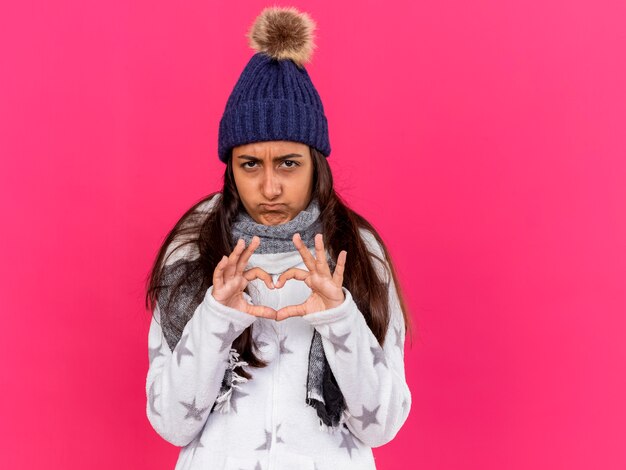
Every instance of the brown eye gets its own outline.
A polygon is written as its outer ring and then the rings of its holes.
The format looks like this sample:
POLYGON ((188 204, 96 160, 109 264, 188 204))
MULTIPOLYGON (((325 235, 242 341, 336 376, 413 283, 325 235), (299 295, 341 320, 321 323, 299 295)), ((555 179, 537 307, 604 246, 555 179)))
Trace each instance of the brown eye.
POLYGON ((282 163, 286 163, 288 162, 293 164, 294 165, 289 165, 288 168, 293 168, 300 165, 296 162, 291 160, 286 160, 282 163))

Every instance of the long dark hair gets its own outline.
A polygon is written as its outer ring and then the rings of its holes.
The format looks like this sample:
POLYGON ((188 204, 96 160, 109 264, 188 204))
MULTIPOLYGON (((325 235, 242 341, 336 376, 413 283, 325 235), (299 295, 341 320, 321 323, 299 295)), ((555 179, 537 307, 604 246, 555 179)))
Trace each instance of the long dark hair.
MULTIPOLYGON (((389 287, 377 274, 372 256, 384 265, 384 260, 369 252, 358 229, 365 229, 371 232, 381 246, 389 267, 393 281, 395 285, 403 315, 407 337, 411 336, 412 326, 410 317, 394 265, 387 247, 372 225, 348 206, 334 190, 332 173, 326 159, 317 149, 309 147, 314 167, 312 197, 318 197, 325 247, 334 261, 342 249, 348 252, 345 268, 343 285, 348 289, 371 330, 382 347, 390 320, 390 312, 388 307, 389 287)), ((166 287, 163 283, 163 268, 172 251, 167 249, 176 241, 176 251, 191 243, 199 254, 199 258, 176 286, 169 286, 175 292, 185 284, 185 279, 193 277, 202 279, 194 298, 199 302, 211 284, 215 267, 223 255, 229 255, 234 249, 231 233, 231 225, 239 210, 244 210, 235 183, 231 159, 229 157, 223 178, 224 182, 222 190, 211 193, 189 208, 168 234, 159 251, 147 280, 145 306, 154 314, 160 289, 166 287), (208 215, 199 209, 221 191, 221 195, 208 215)), ((256 356, 252 348, 256 349, 249 326, 233 343, 241 358, 253 367, 264 367, 268 364, 256 356)), ((244 369, 239 374, 252 378, 244 369)), ((169 310, 161 306, 161 316, 169 310)), ((181 332, 185 325, 179 325, 181 332)))

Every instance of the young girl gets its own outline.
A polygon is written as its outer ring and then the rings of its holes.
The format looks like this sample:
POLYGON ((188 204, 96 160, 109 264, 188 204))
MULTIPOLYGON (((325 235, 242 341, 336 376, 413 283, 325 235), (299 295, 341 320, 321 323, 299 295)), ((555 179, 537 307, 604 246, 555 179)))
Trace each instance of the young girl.
POLYGON ((384 243, 371 224, 344 204, 333 188, 332 175, 326 159, 330 153, 327 124, 321 100, 304 67, 313 49, 314 21, 293 8, 268 7, 260 13, 248 34, 256 54, 251 58, 230 95, 219 128, 218 158, 226 164, 223 188, 191 207, 168 235, 158 255, 149 280, 146 303, 153 314, 149 334, 149 367, 146 384, 148 419, 158 435, 182 449, 175 469, 245 470, 299 470, 376 469, 371 448, 391 441, 407 419, 412 399, 404 373, 404 338, 411 325, 392 262, 384 243))

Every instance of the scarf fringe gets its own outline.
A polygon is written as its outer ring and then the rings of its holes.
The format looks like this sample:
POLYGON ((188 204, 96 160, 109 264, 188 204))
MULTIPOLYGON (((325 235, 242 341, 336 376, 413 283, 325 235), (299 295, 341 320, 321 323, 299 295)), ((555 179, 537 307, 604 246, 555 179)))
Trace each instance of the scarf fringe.
POLYGON ((215 410, 221 413, 229 413, 231 410, 231 399, 233 388, 241 389, 238 384, 247 382, 249 380, 233 371, 237 367, 248 365, 247 361, 239 360, 239 354, 235 348, 231 348, 229 352, 229 365, 226 367, 231 370, 231 381, 227 390, 217 397, 215 404, 215 410))
POLYGON ((347 409, 344 409, 340 416, 339 423, 335 426, 330 426, 325 424, 321 418, 319 420, 319 430, 327 433, 334 434, 343 428, 346 422, 351 416, 347 409))

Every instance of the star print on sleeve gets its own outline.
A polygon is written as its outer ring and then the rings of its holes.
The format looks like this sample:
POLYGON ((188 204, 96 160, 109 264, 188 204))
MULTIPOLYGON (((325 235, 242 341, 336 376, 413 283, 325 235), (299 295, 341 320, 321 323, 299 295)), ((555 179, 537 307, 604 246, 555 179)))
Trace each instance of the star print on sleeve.
POLYGON ((402 336, 402 332, 400 327, 394 327, 395 336, 396 340, 395 341, 395 345, 399 350, 402 355, 404 355, 404 346, 402 336))
POLYGON ((187 334, 182 337, 180 341, 175 348, 174 353, 175 351, 178 366, 180 366, 181 358, 186 355, 193 356, 193 354, 186 346, 187 341, 190 336, 187 334))
POLYGON ((373 365, 376 366, 376 364, 381 363, 386 368, 388 367, 384 351, 380 346, 372 346, 374 347, 370 347, 373 357, 373 365))
MULTIPOLYGON (((302 316, 321 335, 325 354, 334 377, 345 400, 348 414, 344 424, 356 439, 371 447, 381 446, 393 439, 407 419, 411 394, 405 377, 404 358, 404 315, 401 309, 395 282, 381 263, 374 263, 380 281, 388 288, 387 305, 389 316, 388 326, 384 338, 380 342, 369 327, 364 315, 348 288, 342 287, 345 297, 344 303, 329 309, 302 316)), ((373 236, 360 231, 370 252, 386 262, 382 248, 373 236)))
MULTIPOLYGON (((211 294, 212 285, 185 325, 177 341, 167 348, 161 346, 164 341, 160 304, 157 303, 150 326, 148 341, 150 364, 146 380, 147 416, 154 430, 168 442, 178 446, 186 446, 200 435, 214 406, 229 364, 229 346, 257 317, 220 304, 211 294)), ((231 408, 236 414, 238 401, 249 393, 234 387, 231 398, 231 408)), ((182 305, 172 303, 173 308, 182 305)))
POLYGON ((202 415, 209 407, 209 406, 202 408, 198 408, 196 405, 196 399, 194 396, 192 403, 186 403, 182 401, 180 403, 187 409, 187 413, 183 418, 186 419, 192 418, 198 421, 202 421, 203 419, 202 415))
POLYGON ((370 424, 380 424, 376 418, 376 414, 381 406, 377 405, 373 410, 368 410, 363 404, 362 406, 363 411, 361 416, 354 416, 355 420, 356 419, 362 422, 362 429, 366 429, 370 424))
POLYGON ((149 347, 149 363, 152 363, 155 358, 163 355, 162 351, 161 353, 162 343, 159 343, 158 347, 152 348, 149 347))
POLYGON ((213 333, 213 335, 221 339, 222 343, 219 351, 221 352, 229 348, 234 340, 239 334, 237 330, 233 324, 229 323, 227 331, 220 333, 213 333))
POLYGON ((334 348, 335 352, 340 351, 340 350, 349 353, 351 352, 349 348, 345 345, 346 340, 350 333, 348 332, 342 335, 335 335, 329 326, 328 333, 328 337, 332 344, 334 348))
POLYGON ((404 398, 403 402, 402 403, 402 407, 407 415, 410 408, 410 401, 408 398, 404 398))

